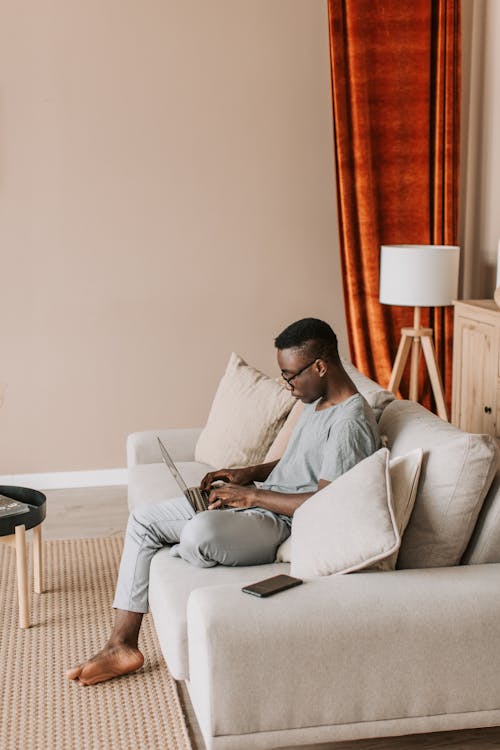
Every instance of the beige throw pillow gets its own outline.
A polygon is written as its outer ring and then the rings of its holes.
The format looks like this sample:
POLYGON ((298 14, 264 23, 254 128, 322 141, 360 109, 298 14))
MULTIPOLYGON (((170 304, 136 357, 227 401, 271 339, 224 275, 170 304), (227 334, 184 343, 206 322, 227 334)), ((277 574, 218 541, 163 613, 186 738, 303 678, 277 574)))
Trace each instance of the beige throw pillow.
POLYGON ((286 388, 249 365, 238 354, 232 353, 225 372, 217 389, 205 428, 202 430, 195 449, 195 458, 197 462, 209 464, 218 468, 224 468, 256 464, 262 462, 267 451, 295 402, 286 388))
POLYGON ((497 473, 483 504, 475 529, 461 563, 464 564, 500 563, 500 474, 497 473))
MULTIPOLYGON (((400 537, 402 538, 410 518, 416 498, 423 456, 423 449, 416 449, 404 456, 391 459, 389 463, 389 467, 392 495, 392 504, 398 530, 400 537)), ((291 552, 292 538, 290 537, 278 547, 276 562, 291 562, 291 552)), ((375 563, 370 567, 380 570, 394 570, 396 565, 398 550, 388 557, 375 563)))
POLYGON ((368 567, 381 560, 390 556, 399 549, 401 540, 392 504, 392 493, 389 469, 389 452, 385 447, 364 460, 303 503, 294 514, 291 548, 291 575, 306 579, 336 573, 348 573, 368 567))
POLYGON ((264 463, 280 460, 284 454, 293 431, 304 408, 304 403, 300 401, 296 401, 287 418, 270 447, 264 459, 264 463))

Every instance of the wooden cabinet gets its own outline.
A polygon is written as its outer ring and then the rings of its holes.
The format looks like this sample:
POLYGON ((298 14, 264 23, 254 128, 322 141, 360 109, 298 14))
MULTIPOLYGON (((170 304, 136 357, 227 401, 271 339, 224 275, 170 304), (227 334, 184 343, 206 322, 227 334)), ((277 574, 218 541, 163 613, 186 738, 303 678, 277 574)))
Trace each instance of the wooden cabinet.
POLYGON ((452 403, 452 423, 465 431, 477 433, 487 433, 500 438, 500 310, 493 300, 455 301, 452 403))

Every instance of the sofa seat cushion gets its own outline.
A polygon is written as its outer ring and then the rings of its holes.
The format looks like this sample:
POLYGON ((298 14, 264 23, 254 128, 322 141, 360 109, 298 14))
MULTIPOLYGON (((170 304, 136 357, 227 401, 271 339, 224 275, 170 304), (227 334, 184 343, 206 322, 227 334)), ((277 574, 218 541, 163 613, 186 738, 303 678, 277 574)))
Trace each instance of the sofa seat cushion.
MULTIPOLYGON (((128 468, 128 505, 130 511, 142 504, 179 497, 182 493, 164 462, 152 464, 139 464, 128 468)), ((215 468, 207 464, 192 461, 190 462, 176 462, 177 467, 189 487, 198 485, 205 474, 215 468)))
POLYGON ((386 407, 380 422, 381 433, 387 435, 392 455, 399 456, 417 448, 424 449, 422 469, 414 509, 402 540, 397 563, 398 568, 420 568, 458 565, 470 539, 483 503, 498 466, 498 449, 492 436, 466 433, 439 418, 417 403, 410 401, 395 401, 386 407))
MULTIPOLYGON (((326 576, 264 600, 246 596, 230 585, 194 590, 187 604, 190 664, 190 693, 201 728, 217 737, 309 727, 321 727, 414 718, 420 732, 430 716, 499 709, 500 703, 500 610, 500 565, 491 565, 382 572, 361 572, 346 576, 326 576)), ((280 741, 256 747, 281 747, 290 743, 280 741)), ((331 734, 314 741, 334 741, 336 735, 331 734)), ((224 747, 252 747, 237 741, 224 747)), ((361 732, 349 735, 349 739, 369 736, 361 732)))
POLYGON ((229 567, 221 565, 209 568, 200 568, 193 566, 178 558, 170 557, 169 548, 165 548, 154 556, 151 567, 150 576, 149 602, 160 644, 163 654, 173 677, 178 680, 185 680, 189 678, 187 632, 187 604, 192 591, 203 587, 230 584, 246 585, 276 575, 289 572, 289 564, 275 563, 256 566, 229 567))

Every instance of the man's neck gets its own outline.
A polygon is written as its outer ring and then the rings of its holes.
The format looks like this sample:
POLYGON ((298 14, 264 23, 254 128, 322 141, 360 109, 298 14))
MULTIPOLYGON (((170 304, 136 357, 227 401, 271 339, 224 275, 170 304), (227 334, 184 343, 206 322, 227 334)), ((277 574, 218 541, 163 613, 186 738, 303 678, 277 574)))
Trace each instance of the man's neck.
POLYGON ((326 392, 320 399, 316 407, 316 412, 339 404, 358 393, 356 386, 347 374, 341 365, 330 366, 327 377, 326 392))

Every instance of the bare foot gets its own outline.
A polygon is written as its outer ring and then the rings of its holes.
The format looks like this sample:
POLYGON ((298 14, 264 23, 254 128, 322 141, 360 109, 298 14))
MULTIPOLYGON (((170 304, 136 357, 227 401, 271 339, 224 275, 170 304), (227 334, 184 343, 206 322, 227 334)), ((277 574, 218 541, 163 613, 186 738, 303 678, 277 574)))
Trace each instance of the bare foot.
POLYGON ((133 672, 140 668, 144 662, 143 654, 136 648, 122 643, 117 645, 108 645, 92 659, 67 671, 66 676, 82 685, 91 685, 133 672))

